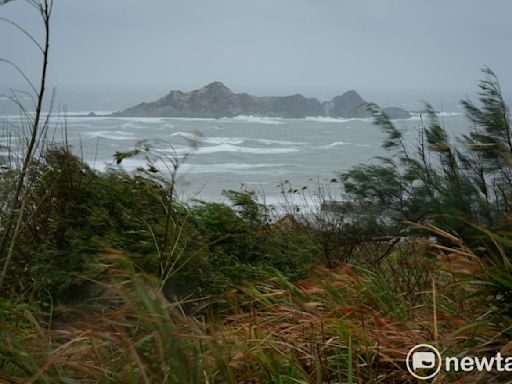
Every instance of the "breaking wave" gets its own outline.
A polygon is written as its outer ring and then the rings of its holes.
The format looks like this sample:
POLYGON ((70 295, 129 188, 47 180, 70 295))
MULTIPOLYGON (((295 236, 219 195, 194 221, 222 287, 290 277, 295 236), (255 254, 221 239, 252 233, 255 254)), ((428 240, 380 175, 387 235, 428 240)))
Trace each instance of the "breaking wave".
POLYGON ((248 115, 248 116, 244 115, 240 115, 232 118, 224 118, 220 119, 223 121, 230 122, 230 121, 235 122, 242 122, 262 124, 271 125, 281 125, 286 124, 285 120, 284 119, 268 117, 261 117, 248 115))
POLYGON ((181 172, 188 174, 211 173, 245 173, 257 171, 263 171, 267 172, 270 170, 275 170, 276 167, 284 167, 288 165, 284 164, 270 164, 262 163, 252 164, 230 163, 206 164, 190 164, 184 163, 180 169, 181 172))
POLYGON ((90 137, 95 138, 102 138, 112 140, 131 140, 135 139, 134 134, 130 132, 122 131, 107 131, 103 130, 101 131, 97 131, 89 132, 85 133, 90 137))
POLYGON ((253 154, 281 154, 295 152, 299 151, 299 149, 294 147, 278 148, 269 148, 243 147, 230 144, 223 143, 218 145, 211 146, 199 147, 196 154, 209 154, 221 152, 233 152, 253 154))
POLYGON ((237 145, 242 144, 246 142, 253 142, 262 144, 267 145, 303 145, 308 144, 304 142, 290 141, 280 140, 264 139, 260 139, 244 137, 228 137, 206 136, 189 132, 176 132, 171 135, 171 137, 182 137, 188 140, 194 141, 200 143, 219 145, 222 144, 228 144, 237 145))
POLYGON ((341 118, 325 117, 319 116, 317 117, 307 117, 303 120, 309 121, 327 123, 339 123, 355 121, 369 122, 369 123, 373 122, 373 118, 341 118))
POLYGON ((359 147, 371 147, 371 145, 367 144, 360 144, 348 142, 338 141, 324 146, 316 147, 319 149, 330 149, 334 148, 338 146, 347 145, 359 147))

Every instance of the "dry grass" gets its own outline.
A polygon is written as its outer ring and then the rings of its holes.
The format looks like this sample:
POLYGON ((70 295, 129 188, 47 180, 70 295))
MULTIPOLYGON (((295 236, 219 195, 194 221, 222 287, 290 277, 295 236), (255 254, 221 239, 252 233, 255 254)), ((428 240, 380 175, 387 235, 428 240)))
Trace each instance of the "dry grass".
MULTIPOLYGON (((92 307, 96 312, 84 313, 62 322, 53 323, 49 330, 31 317, 32 327, 24 338, 3 332, 0 357, 10 362, 1 366, 0 380, 7 383, 99 382, 118 383, 369 383, 413 383, 403 361, 409 349, 420 342, 434 344, 445 354, 457 354, 463 352, 488 353, 502 349, 506 352, 510 345, 503 333, 504 327, 492 313, 478 301, 470 298, 475 287, 453 274, 454 258, 445 269, 433 269, 436 273, 427 272, 431 279, 427 289, 416 293, 413 301, 407 297, 412 294, 390 280, 391 269, 380 274, 345 264, 332 269, 314 268, 309 279, 294 284, 278 274, 268 277, 265 281, 230 292, 224 297, 231 306, 229 312, 219 318, 206 309, 194 316, 185 314, 180 303, 170 303, 157 291, 158 284, 135 275, 120 253, 111 250, 103 264, 109 267, 110 281, 103 284, 103 294, 92 307)), ((439 257, 445 254, 466 257, 465 264, 474 257, 461 248, 446 249, 436 246, 439 257)), ((438 377, 437 382, 478 382, 480 378, 471 376, 438 377)), ((434 263, 434 258, 419 256, 423 263, 434 263)), ((400 271, 405 275, 412 264, 400 271)))

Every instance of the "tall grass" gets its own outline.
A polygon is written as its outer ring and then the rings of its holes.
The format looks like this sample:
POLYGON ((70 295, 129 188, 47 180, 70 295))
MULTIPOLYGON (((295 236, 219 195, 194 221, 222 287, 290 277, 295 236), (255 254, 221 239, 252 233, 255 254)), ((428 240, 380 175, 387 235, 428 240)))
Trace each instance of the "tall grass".
MULTIPOLYGON (((120 251, 109 250, 102 260, 103 267, 108 266, 108 278, 101 281, 102 295, 58 321, 64 309, 56 307, 52 326, 38 322, 30 312, 25 312, 24 331, 2 328, 0 348, 0 378, 5 382, 33 382, 183 383, 404 383, 413 382, 405 367, 404 361, 407 351, 413 346, 422 342, 435 343, 445 356, 463 352, 488 353, 507 346, 510 332, 502 312, 484 307, 479 296, 484 282, 469 274, 464 278, 445 264, 446 247, 435 246, 440 267, 425 272, 435 283, 436 289, 426 282, 421 292, 407 290, 389 283, 392 276, 343 263, 331 269, 316 266, 306 280, 293 283, 276 271, 267 275, 262 281, 242 286, 222 297, 228 306, 222 314, 216 314, 206 307, 191 315, 185 313, 182 302, 170 303, 160 292, 157 282, 135 271, 132 265, 120 251)), ((460 244, 448 251, 471 260, 472 254, 460 244)), ((405 244, 393 257, 410 257, 411 244, 405 244)), ((444 376, 438 382, 463 379, 463 376, 444 376)), ((433 257, 425 255, 417 258, 434 265, 433 257)), ((411 265, 402 272, 409 273, 418 266, 411 265)), ((490 376, 486 380, 498 382, 496 377, 490 376)), ((478 266, 482 274, 487 266, 478 266)))

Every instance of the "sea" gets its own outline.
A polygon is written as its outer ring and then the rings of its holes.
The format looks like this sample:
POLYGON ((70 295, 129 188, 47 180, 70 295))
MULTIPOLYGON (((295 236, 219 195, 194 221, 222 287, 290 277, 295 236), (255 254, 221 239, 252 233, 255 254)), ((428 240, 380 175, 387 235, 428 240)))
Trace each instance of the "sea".
MULTIPOLYGON (((174 167, 172 160, 179 160, 176 172, 178 190, 181 198, 214 201, 224 201, 222 190, 253 190, 269 204, 278 204, 284 191, 315 191, 321 185, 329 184, 331 189, 336 189, 335 182, 340 173, 360 164, 376 163, 378 156, 393 156, 381 146, 386 134, 369 119, 337 119, 327 118, 285 119, 244 116, 216 119, 158 118, 116 118, 105 116, 91 117, 70 114, 66 117, 57 115, 49 131, 49 140, 56 143, 68 142, 76 154, 80 156, 92 167, 101 171, 111 168, 122 168, 129 172, 134 172, 139 168, 147 165, 148 160, 168 174, 167 167, 174 167), (149 152, 123 160, 119 166, 114 158, 114 153, 129 151, 143 140, 152 147, 149 152)), ((421 122, 419 114, 409 119, 394 121, 395 125, 403 131, 405 140, 412 148, 417 142, 421 122)), ((440 117, 444 124, 456 133, 469 125, 460 112, 444 112, 440 117)), ((0 119, 17 125, 18 116, 5 116, 0 119)))
MULTIPOLYGON (((321 117, 301 119, 287 119, 249 116, 215 119, 175 118, 129 118, 108 116, 112 111, 94 111, 95 115, 89 116, 90 111, 70 111, 56 113, 52 116, 47 140, 57 143, 67 142, 76 154, 98 171, 104 171, 110 168, 121 168, 129 172, 134 172, 147 165, 148 159, 168 176, 177 160, 176 184, 179 197, 183 200, 225 201, 223 190, 255 191, 261 200, 269 204, 280 204, 289 192, 315 194, 321 186, 327 186, 333 195, 342 194, 341 186, 338 182, 340 173, 360 164, 378 163, 378 156, 394 156, 381 147, 386 135, 371 119, 338 119, 321 117), (130 150, 142 142, 150 149, 117 164, 113 154, 130 150)), ((438 117, 445 128, 452 134, 459 134, 470 126, 464 115, 460 105, 454 103, 451 109, 440 112, 438 117)), ((416 112, 410 119, 395 120, 394 124, 403 131, 405 141, 411 148, 417 144, 419 127, 427 121, 416 112)), ((21 126, 19 114, 4 114, 0 119, 0 144, 15 140, 21 126)))

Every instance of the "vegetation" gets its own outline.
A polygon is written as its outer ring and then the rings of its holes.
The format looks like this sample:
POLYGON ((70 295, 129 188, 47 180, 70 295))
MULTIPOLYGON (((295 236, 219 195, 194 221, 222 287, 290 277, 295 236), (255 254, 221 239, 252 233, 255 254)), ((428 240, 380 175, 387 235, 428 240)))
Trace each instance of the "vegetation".
MULTIPOLYGON (((422 342, 436 345, 443 355, 511 353, 512 278, 511 269, 512 134, 509 112, 495 76, 488 68, 480 85, 480 104, 463 101, 472 128, 463 137, 451 139, 430 106, 425 107, 428 124, 419 126, 417 147, 408 149, 401 133, 388 118, 375 112, 376 122, 389 136, 384 145, 393 154, 376 164, 359 166, 340 176, 347 202, 331 213, 319 209, 327 194, 307 214, 293 208, 279 216, 249 191, 225 191, 230 204, 177 201, 174 186, 182 159, 172 152, 165 156, 143 141, 131 151, 115 154, 119 164, 131 156, 144 156, 148 165, 133 174, 114 168, 101 173, 88 167, 67 144, 46 141, 49 118, 42 114, 46 72, 43 68, 40 92, 36 88, 34 115, 19 103, 25 122, 21 127, 7 125, 6 138, 24 131, 26 140, 5 146, 0 162, 0 370, 1 383, 414 383, 404 364, 409 348, 422 342)), ((441 373, 436 382, 503 382, 511 379, 502 373, 441 373)), ((48 41, 52 1, 32 2, 42 15, 48 41)), ((48 42, 41 47, 44 69, 48 61, 48 42)))
MULTIPOLYGON (((359 166, 341 176, 345 190, 351 198, 362 204, 371 204, 381 211, 387 209, 396 212, 398 221, 406 220, 416 222, 430 221, 437 226, 455 231, 470 243, 482 240, 478 226, 483 226, 494 231, 500 231, 508 227, 511 212, 510 197, 512 190, 511 166, 512 162, 512 130, 509 111, 504 99, 496 76, 490 69, 484 68, 486 78, 479 83, 481 108, 469 100, 461 101, 472 126, 468 133, 452 140, 430 105, 426 104, 426 113, 429 124, 419 128, 416 148, 408 148, 403 139, 403 133, 384 115, 376 113, 377 124, 381 126, 389 136, 382 146, 392 152, 392 157, 380 158, 381 164, 359 166)), ((403 226, 398 225, 396 229, 401 230, 403 226)))

